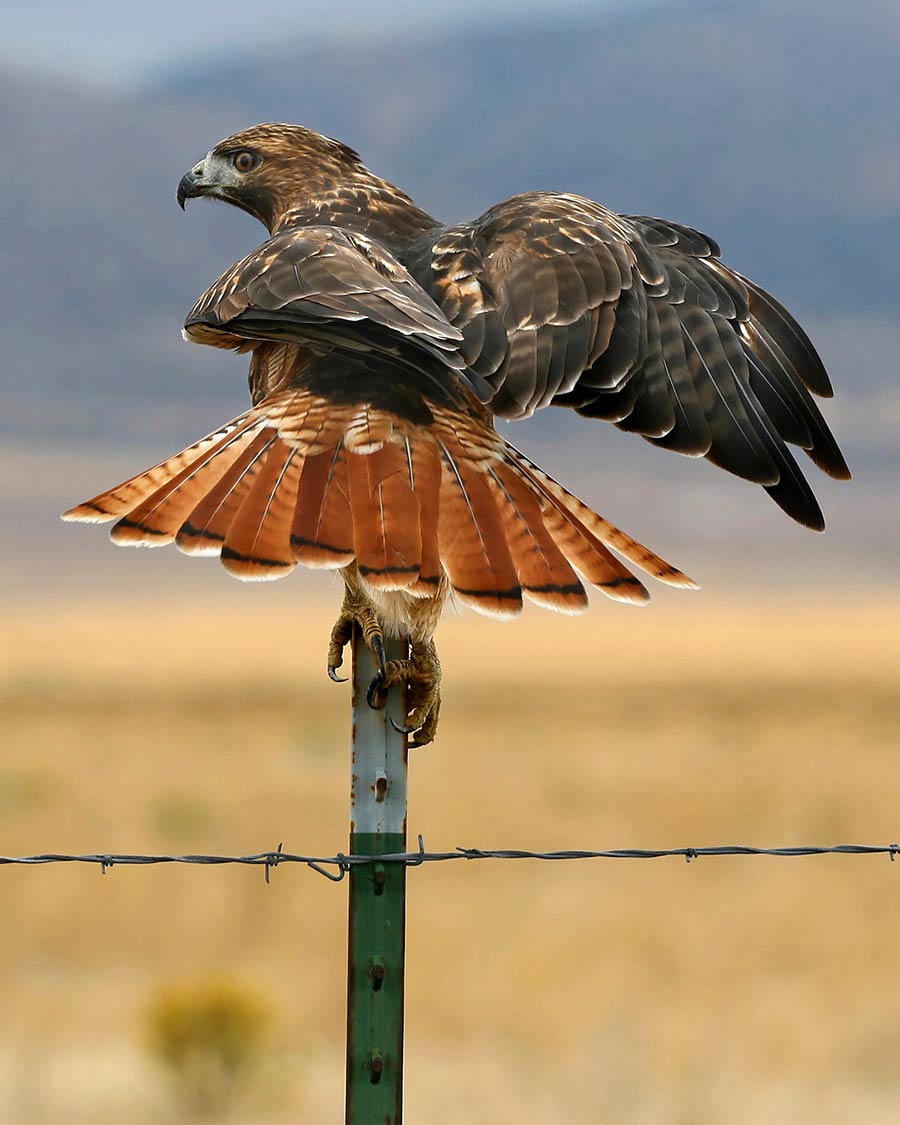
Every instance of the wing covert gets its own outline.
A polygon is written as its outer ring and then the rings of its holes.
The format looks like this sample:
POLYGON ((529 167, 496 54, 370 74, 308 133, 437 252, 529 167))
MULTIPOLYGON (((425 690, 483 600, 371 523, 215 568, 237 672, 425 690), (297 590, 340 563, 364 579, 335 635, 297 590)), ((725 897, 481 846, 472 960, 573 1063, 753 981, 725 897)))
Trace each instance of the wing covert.
POLYGON ((699 231, 659 218, 620 215, 579 196, 537 192, 511 198, 472 223, 446 228, 410 256, 411 269, 462 335, 461 351, 468 365, 491 384, 491 410, 507 418, 525 417, 549 404, 571 407, 583 415, 607 420, 664 448, 707 459, 730 472, 762 485, 786 513, 817 530, 824 525, 818 504, 786 445, 800 446, 821 470, 841 480, 850 477, 846 463, 811 395, 831 395, 830 381, 810 340, 786 309, 765 291, 721 262, 719 245, 699 231))
POLYGON ((222 274, 195 305, 185 320, 185 333, 191 340, 230 349, 247 350, 260 340, 296 343, 318 353, 340 348, 349 351, 372 350, 405 357, 423 353, 458 371, 465 366, 458 349, 462 336, 408 272, 388 251, 368 238, 334 227, 299 227, 282 231, 222 274))

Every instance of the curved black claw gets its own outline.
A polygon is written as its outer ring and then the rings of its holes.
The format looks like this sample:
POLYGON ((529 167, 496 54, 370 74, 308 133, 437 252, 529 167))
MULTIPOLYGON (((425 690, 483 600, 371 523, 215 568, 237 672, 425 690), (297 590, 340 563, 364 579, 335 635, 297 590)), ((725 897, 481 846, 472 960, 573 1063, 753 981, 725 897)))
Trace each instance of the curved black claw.
POLYGON ((375 710, 381 710, 386 704, 386 693, 383 686, 385 675, 384 670, 380 669, 371 680, 368 686, 366 694, 366 700, 369 707, 375 710))
POLYGON ((414 733, 420 728, 415 726, 406 726, 399 724, 390 716, 390 722, 392 726, 397 732, 405 735, 409 735, 414 733))
POLYGON ((371 643, 371 647, 378 662, 380 671, 383 674, 385 670, 386 661, 386 657, 383 638, 380 634, 375 634, 372 639, 371 643))
POLYGON ((334 682, 339 683, 347 682, 348 677, 341 677, 336 674, 336 666, 329 664, 327 670, 329 678, 334 682))

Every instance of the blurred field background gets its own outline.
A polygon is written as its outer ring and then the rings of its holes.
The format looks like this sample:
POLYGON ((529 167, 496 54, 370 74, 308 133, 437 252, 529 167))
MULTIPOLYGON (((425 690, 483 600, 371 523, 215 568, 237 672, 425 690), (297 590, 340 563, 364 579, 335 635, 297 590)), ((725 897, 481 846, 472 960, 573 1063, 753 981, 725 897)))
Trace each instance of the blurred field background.
MULTIPOLYGON (((349 693, 324 679, 325 640, 340 599, 336 583, 305 573, 265 588, 236 585, 214 563, 111 548, 101 530, 60 525, 59 511, 160 459, 245 406, 244 360, 180 343, 182 315, 220 270, 258 243, 263 231, 229 208, 174 206, 177 178, 219 138, 256 120, 295 120, 342 138, 436 214, 455 221, 530 187, 583 192, 625 212, 666 215, 716 236, 728 262, 772 290, 808 327, 834 378, 838 397, 824 408, 856 474, 852 485, 814 481, 830 526, 824 539, 790 525, 758 489, 604 427, 549 410, 509 436, 598 510, 700 580, 699 594, 660 590, 642 611, 598 600, 584 619, 559 619, 533 608, 505 626, 466 614, 440 627, 446 703, 438 743, 413 755, 410 830, 435 850, 464 846, 546 848, 889 843, 900 836, 900 523, 897 519, 900 167, 895 131, 900 19, 894 0, 635 0, 627 5, 571 0, 316 3, 158 0, 153 6, 13 0, 4 6, 0 66, 0 128, 6 156, 0 214, 0 334, 4 340, 0 560, 0 853, 108 851, 249 853, 273 847, 332 854, 346 845, 349 693)), ((900 1104, 899 865, 877 857, 446 864, 410 872, 406 1116, 411 1125, 763 1125, 894 1125, 900 1104)), ((215 1120, 235 1125, 330 1125, 342 1119, 346 889, 305 870, 214 868, 48 868, 0 868, 0 1125, 157 1125, 215 1120)))
MULTIPOLYGON (((897 877, 887 858, 822 857, 807 859, 722 859, 437 865, 410 872, 407 1119, 445 1125, 508 1122, 893 1122, 900 1088, 894 1045, 900 1025, 897 877)), ((781 591, 748 601, 701 594, 663 597, 647 610, 598 603, 585 618, 559 619, 534 609, 509 626, 463 616, 447 620, 440 633, 446 678, 445 715, 438 743, 412 756, 410 830, 436 849, 469 846, 531 848, 885 842, 897 838, 900 779, 896 766, 900 597, 867 592, 849 603, 781 591)), ((275 847, 331 854, 345 845, 349 697, 322 674, 323 641, 339 591, 325 587, 314 602, 285 583, 245 598, 182 602, 152 598, 8 608, 3 646, 5 742, 0 775, 3 850, 10 855, 46 849, 245 853, 275 847)), ((194 1121, 185 1092, 151 1051, 152 1008, 174 993, 233 988, 265 1011, 258 1057, 229 1089, 213 1119, 250 1123, 337 1122, 341 1116, 346 890, 300 868, 279 868, 266 887, 260 869, 4 868, 0 1121, 21 1123, 194 1121)))

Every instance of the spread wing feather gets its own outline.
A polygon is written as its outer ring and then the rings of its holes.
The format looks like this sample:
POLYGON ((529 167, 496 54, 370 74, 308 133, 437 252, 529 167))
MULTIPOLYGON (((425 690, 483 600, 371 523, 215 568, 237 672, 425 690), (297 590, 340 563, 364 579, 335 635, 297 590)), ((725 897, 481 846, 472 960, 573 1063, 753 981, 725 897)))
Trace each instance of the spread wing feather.
POLYGON ((720 261, 718 244, 698 231, 663 219, 620 215, 579 196, 537 192, 508 199, 474 222, 444 229, 417 244, 407 258, 411 270, 462 336, 460 349, 467 364, 490 384, 492 411, 508 418, 524 417, 549 404, 568 406, 589 417, 603 418, 664 448, 706 458, 730 472, 760 484, 798 521, 818 528, 822 513, 786 445, 802 447, 821 470, 841 480, 850 472, 810 393, 829 396, 832 386, 808 336, 779 301, 720 261))
MULTIPOLYGON (((395 365, 418 371, 421 379, 440 379, 442 373, 459 371, 471 390, 485 398, 489 388, 473 373, 468 371, 458 348, 463 336, 408 271, 386 248, 362 235, 331 226, 287 228, 224 272, 197 302, 185 320, 185 336, 196 342, 244 352, 260 344, 294 343, 313 356, 336 350, 354 354, 372 352, 390 358, 395 365)), ((257 403, 268 388, 257 388, 250 374, 257 403)))

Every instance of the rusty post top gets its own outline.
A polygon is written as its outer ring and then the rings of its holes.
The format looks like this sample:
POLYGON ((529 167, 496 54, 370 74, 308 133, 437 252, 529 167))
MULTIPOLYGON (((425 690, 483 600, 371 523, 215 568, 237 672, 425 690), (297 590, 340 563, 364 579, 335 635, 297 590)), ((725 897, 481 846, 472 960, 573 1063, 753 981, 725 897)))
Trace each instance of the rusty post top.
MULTIPOLYGON (((352 833, 405 834, 407 799, 407 760, 406 737, 392 726, 391 719, 400 726, 405 720, 402 691, 390 691, 387 707, 379 711, 368 707, 365 695, 367 686, 377 669, 374 657, 361 640, 354 644, 353 719, 351 781, 351 829, 352 833)), ((385 648, 388 660, 405 657, 407 652, 404 642, 386 639, 385 648)))

